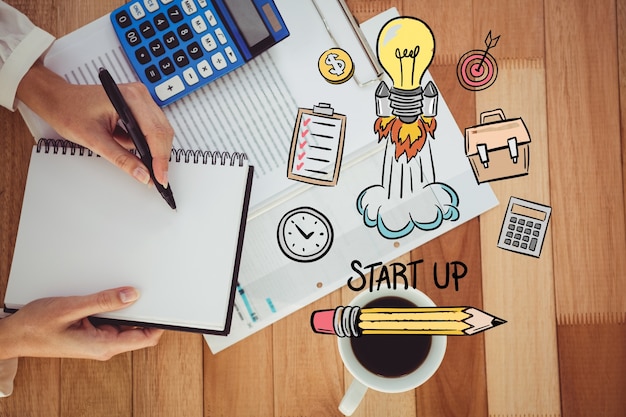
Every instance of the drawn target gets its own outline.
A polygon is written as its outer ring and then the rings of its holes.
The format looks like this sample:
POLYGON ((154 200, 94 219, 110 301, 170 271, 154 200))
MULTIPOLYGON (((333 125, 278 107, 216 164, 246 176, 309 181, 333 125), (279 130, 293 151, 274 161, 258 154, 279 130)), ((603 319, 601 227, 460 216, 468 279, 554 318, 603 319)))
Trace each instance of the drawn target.
POLYGON ((462 87, 471 91, 478 91, 483 90, 491 86, 496 80, 498 72, 497 62, 492 55, 485 51, 477 50, 473 50, 464 54, 460 59, 457 66, 457 77, 462 87))

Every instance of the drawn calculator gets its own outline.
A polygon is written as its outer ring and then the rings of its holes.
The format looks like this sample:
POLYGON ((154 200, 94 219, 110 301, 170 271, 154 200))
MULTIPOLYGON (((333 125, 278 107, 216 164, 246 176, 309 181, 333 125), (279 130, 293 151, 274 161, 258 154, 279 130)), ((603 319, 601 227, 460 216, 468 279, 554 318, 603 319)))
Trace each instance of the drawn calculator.
POLYGON ((540 256, 541 251, 547 228, 551 212, 551 207, 528 201, 514 197, 511 197, 506 211, 497 246, 504 249, 536 257, 540 256))
POLYGON ((111 21, 125 53, 141 82, 145 84, 158 105, 164 106, 184 96, 235 69, 240 67, 289 35, 288 30, 274 2, 270 0, 133 0, 111 13, 111 21))

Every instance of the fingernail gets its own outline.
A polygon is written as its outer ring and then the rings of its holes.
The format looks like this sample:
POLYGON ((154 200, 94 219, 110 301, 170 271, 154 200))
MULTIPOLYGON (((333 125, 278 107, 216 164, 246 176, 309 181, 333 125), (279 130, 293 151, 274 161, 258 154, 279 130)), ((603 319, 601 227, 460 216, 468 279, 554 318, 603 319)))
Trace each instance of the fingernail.
POLYGON ((141 166, 136 168, 133 172, 133 177, 137 180, 143 184, 148 184, 149 180, 150 180, 150 176, 148 172, 144 167, 141 166))
POLYGON ((135 301, 139 298, 139 294, 135 289, 131 288, 122 289, 119 293, 120 300, 125 304, 130 303, 135 301))
POLYGON ((164 171, 162 175, 162 181, 163 179, 162 185, 167 189, 169 185, 168 175, 168 171, 164 171))

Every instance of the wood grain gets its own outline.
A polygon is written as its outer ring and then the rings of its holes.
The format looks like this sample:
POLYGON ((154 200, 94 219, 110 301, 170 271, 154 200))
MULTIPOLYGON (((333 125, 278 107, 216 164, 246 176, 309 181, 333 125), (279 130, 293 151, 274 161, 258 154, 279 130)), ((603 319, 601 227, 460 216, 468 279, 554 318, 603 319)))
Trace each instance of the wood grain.
MULTIPOLYGON (((534 0, 441 0, 346 0, 359 22, 391 7, 427 22, 435 34, 438 49, 430 71, 461 129, 476 124, 480 112, 500 106, 509 117, 522 117, 532 135, 530 175, 491 184, 501 204, 486 214, 395 260, 402 263, 423 259, 418 269, 418 287, 440 305, 470 304, 508 320, 507 324, 478 336, 449 338, 446 356, 438 373, 421 387, 403 394, 368 393, 354 416, 450 416, 535 417, 622 416, 626 406, 623 388, 626 384, 626 283, 623 275, 626 264, 626 182, 626 2, 619 0, 584 1, 534 0), (510 253, 495 246, 508 199, 512 195, 552 206, 553 213, 540 259, 510 253), (495 84, 483 92, 468 92, 456 80, 456 62, 467 50, 483 48, 488 30, 502 38, 491 52, 501 69, 495 84), (463 261, 469 273, 455 287, 438 288, 433 277, 434 262, 438 265, 440 283, 444 279, 446 262, 463 261)), ((340 416, 337 406, 352 379, 341 363, 334 338, 316 335, 309 329, 310 312, 347 303, 357 294, 344 287, 214 356, 199 335, 167 332, 156 348, 124 354, 104 363, 67 359, 21 359, 13 396, 0 400, 0 417, 134 416, 340 416)), ((0 297, 4 294, 10 267, 33 139, 18 114, 0 109, 0 282, 0 297)), ((75 0, 9 0, 39 26, 59 37, 121 5, 123 0, 84 2, 75 0)))

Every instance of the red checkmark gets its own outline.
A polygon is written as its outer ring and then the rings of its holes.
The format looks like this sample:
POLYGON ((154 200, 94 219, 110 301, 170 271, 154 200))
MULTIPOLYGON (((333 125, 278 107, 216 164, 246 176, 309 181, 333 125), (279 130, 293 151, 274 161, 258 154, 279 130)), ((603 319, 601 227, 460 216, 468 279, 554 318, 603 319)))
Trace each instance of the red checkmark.
POLYGON ((301 133, 301 137, 304 138, 307 134, 308 136, 309 131, 308 129, 302 132, 301 133))
POLYGON ((306 127, 309 123, 311 120, 311 118, 308 118, 303 121, 303 126, 306 127))
POLYGON ((299 143, 300 150, 301 149, 302 149, 307 145, 307 141, 305 139, 303 142, 299 143))
POLYGON ((304 163, 301 163, 296 166, 296 167, 298 171, 303 167, 304 163))
POLYGON ((306 152, 301 152, 303 153, 298 154, 298 159, 301 160, 303 159, 306 154, 306 152))

